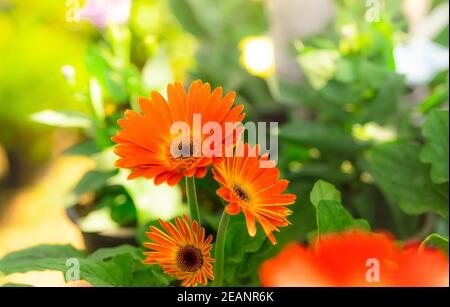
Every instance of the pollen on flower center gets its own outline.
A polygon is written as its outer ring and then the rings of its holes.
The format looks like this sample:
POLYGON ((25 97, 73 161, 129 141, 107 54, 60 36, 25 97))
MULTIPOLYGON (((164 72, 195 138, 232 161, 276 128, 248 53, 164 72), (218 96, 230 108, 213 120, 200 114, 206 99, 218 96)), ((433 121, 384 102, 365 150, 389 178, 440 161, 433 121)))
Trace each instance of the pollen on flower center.
POLYGON ((234 184, 232 189, 236 196, 243 202, 247 203, 249 200, 249 196, 247 192, 242 188, 239 185, 235 184, 234 184))
POLYGON ((195 272, 201 268, 203 264, 203 256, 201 250, 192 245, 187 245, 179 249, 176 259, 177 264, 180 269, 185 272, 195 272))
POLYGON ((194 154, 195 146, 193 141, 191 140, 187 140, 189 141, 185 141, 178 144, 178 149, 180 153, 181 151, 181 157, 185 158, 190 157, 192 157, 194 154))
POLYGON ((196 161, 199 157, 200 153, 199 149, 201 148, 199 143, 194 140, 183 140, 183 141, 176 143, 171 144, 170 148, 169 157, 172 162, 184 162, 190 165, 196 161))

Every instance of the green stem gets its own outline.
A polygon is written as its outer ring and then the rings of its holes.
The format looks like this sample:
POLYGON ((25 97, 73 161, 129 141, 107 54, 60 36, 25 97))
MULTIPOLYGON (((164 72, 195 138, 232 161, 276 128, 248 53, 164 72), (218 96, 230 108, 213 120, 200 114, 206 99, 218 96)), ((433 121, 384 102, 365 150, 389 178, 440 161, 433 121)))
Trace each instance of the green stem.
POLYGON ((226 236, 228 225, 230 220, 230 216, 224 209, 219 225, 215 246, 215 275, 214 286, 219 287, 223 286, 224 259, 225 243, 226 236))
POLYGON ((185 177, 186 187, 187 198, 190 211, 190 214, 191 220, 195 220, 198 222, 199 226, 201 225, 199 208, 197 199, 195 183, 195 179, 192 175, 192 177, 185 177))

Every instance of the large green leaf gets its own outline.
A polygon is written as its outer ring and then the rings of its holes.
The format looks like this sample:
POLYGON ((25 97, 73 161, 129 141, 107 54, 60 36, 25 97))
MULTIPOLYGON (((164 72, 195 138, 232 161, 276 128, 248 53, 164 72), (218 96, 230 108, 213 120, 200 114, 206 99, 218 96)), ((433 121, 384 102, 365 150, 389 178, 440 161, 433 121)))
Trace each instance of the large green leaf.
POLYGON ((86 280, 95 286, 167 286, 173 279, 172 277, 164 274, 158 265, 145 265, 141 262, 144 260, 143 254, 141 249, 127 245, 123 245, 117 247, 100 249, 89 256, 87 260, 82 260, 80 264, 80 274, 81 278, 86 280))
POLYGON ((60 246, 42 245, 9 254, 0 260, 0 275, 8 275, 14 273, 33 271, 56 270, 65 273, 73 267, 73 262, 68 263, 67 259, 77 259, 80 278, 87 281, 94 286, 167 286, 173 279, 172 277, 165 275, 157 265, 144 265, 142 261, 144 257, 140 248, 125 245, 117 247, 100 249, 87 257, 84 253, 77 250, 70 246, 60 246))
POLYGON ((322 150, 332 151, 345 154, 352 154, 359 150, 360 146, 354 142, 351 134, 337 127, 314 122, 294 122, 282 126, 280 130, 280 137, 287 140, 297 143, 305 147, 315 147, 322 150))
POLYGON ((422 128, 422 131, 426 141, 421 151, 420 157, 423 162, 431 164, 431 178, 434 183, 443 183, 449 181, 449 114, 448 110, 438 110, 436 109, 430 112, 422 128))
POLYGON ((362 219, 354 219, 350 213, 337 201, 333 200, 321 200, 319 204, 316 208, 316 211, 318 227, 317 228, 320 235, 328 233, 343 232, 347 230, 354 229, 360 229, 369 231, 370 227, 367 221, 362 219))
POLYGON ((448 219, 448 185, 443 184, 439 185, 433 183, 430 178, 429 173, 429 168, 419 160, 420 145, 412 142, 400 142, 398 143, 380 144, 373 149, 370 155, 370 168, 376 182, 388 198, 396 203, 408 214, 419 214, 430 211, 436 212, 442 216, 448 219))
POLYGON ((365 59, 361 59, 357 64, 358 77, 359 77, 365 86, 371 89, 377 89, 381 87, 385 83, 387 74, 391 72, 385 67, 384 67, 365 59))
POLYGON ((349 59, 343 58, 341 58, 337 61, 336 66, 336 72, 335 79, 340 82, 345 83, 351 83, 355 81, 356 77, 356 68, 354 64, 349 59))
POLYGON ((93 140, 86 140, 76 144, 69 148, 64 151, 65 156, 66 155, 73 155, 78 156, 76 155, 85 156, 91 156, 91 155, 99 153, 99 150, 96 144, 93 140))
MULTIPOLYGON (((133 259, 130 255, 124 254, 117 255, 106 261, 87 259, 79 259, 79 278, 87 281, 94 286, 104 287, 131 286, 133 259)), ((70 267, 66 263, 66 259, 57 258, 59 259, 48 259, 42 260, 35 264, 34 270, 56 270, 65 273, 70 267)))
POLYGON ((113 257, 117 255, 126 254, 130 254, 133 258, 137 260, 141 260, 142 259, 142 255, 140 250, 133 246, 129 245, 122 245, 120 246, 108 248, 102 248, 98 249, 89 256, 89 259, 96 260, 105 260, 113 257))
POLYGON ((333 104, 342 106, 346 104, 360 101, 363 98, 365 89, 357 82, 353 83, 342 83, 335 79, 331 80, 319 91, 321 96, 328 102, 328 105, 333 105, 333 104))
POLYGON ((247 231, 245 220, 242 215, 237 216, 232 216, 228 227, 225 248, 225 282, 227 286, 235 286, 244 284, 249 285, 257 285, 258 281, 258 269, 261 262, 268 257, 268 253, 275 250, 261 228, 259 228, 255 237, 250 237, 247 231))
POLYGON ((399 99, 404 89, 404 77, 395 73, 391 73, 387 75, 383 85, 381 87, 374 98, 369 104, 365 110, 363 117, 363 121, 375 121, 379 123, 384 124, 390 119, 392 115, 396 113, 397 108, 399 99))
POLYGON ((4 287, 34 287, 32 286, 27 284, 13 283, 7 283, 1 286, 4 287))
POLYGON ((350 213, 345 209, 341 202, 341 195, 334 185, 322 180, 318 180, 315 184, 310 194, 310 199, 315 208, 316 214, 317 234, 321 235, 326 233, 341 232, 351 229, 359 229, 370 230, 370 227, 367 221, 363 220, 354 219, 350 213))
POLYGON ((65 262, 67 258, 75 258, 80 259, 85 257, 85 254, 68 245, 39 245, 34 247, 9 254, 0 260, 0 275, 8 275, 14 273, 21 273, 33 270, 38 268, 42 261, 48 261, 48 260, 65 262))

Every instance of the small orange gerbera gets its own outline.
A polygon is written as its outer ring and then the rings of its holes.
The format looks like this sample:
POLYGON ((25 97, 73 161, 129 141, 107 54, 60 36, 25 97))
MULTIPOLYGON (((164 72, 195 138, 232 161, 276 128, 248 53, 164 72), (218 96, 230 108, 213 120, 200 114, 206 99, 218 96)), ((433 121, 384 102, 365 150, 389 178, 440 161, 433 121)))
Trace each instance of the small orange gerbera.
POLYGON ((449 265, 447 257, 439 250, 429 248, 422 251, 418 251, 418 246, 399 247, 391 236, 379 233, 368 233, 360 231, 350 231, 345 233, 324 235, 314 242, 309 248, 297 243, 293 243, 287 246, 275 257, 264 262, 260 270, 262 285, 271 287, 288 286, 448 286, 449 279, 449 265))
POLYGON ((191 84, 187 93, 180 82, 169 84, 167 88, 168 102, 159 93, 153 92, 150 98, 140 97, 139 103, 143 114, 129 110, 125 112, 125 118, 118 121, 119 126, 123 128, 111 139, 118 144, 115 149, 115 153, 121 158, 115 163, 117 167, 132 169, 129 179, 142 176, 148 178, 154 178, 155 185, 166 182, 170 185, 175 185, 185 176, 202 178, 206 173, 206 167, 220 160, 212 151, 206 153, 202 145, 204 140, 212 136, 220 128, 214 129, 203 135, 202 125, 209 122, 216 123, 222 130, 222 140, 225 139, 225 123, 240 123, 245 116, 242 105, 232 107, 236 94, 232 92, 222 97, 223 91, 221 87, 215 88, 212 92, 209 84, 196 81, 191 84), (180 123, 187 125, 189 131, 180 133, 175 126, 180 123), (180 155, 174 155, 174 150, 178 148, 180 155), (197 119, 201 119, 201 126, 196 123, 197 119))
POLYGON ((270 167, 261 167, 260 161, 270 162, 267 155, 259 156, 259 146, 252 149, 248 144, 244 144, 242 150, 238 147, 235 151, 235 156, 225 158, 222 162, 215 165, 213 170, 214 178, 219 182, 222 187, 217 190, 217 194, 228 203, 225 209, 228 214, 232 215, 236 215, 243 211, 246 220, 249 236, 255 236, 257 230, 255 221, 259 222, 268 237, 275 246, 276 240, 272 232, 279 231, 278 227, 288 226, 289 222, 286 217, 292 213, 286 206, 295 203, 296 196, 292 194, 282 194, 286 189, 288 185, 288 181, 279 179, 279 171, 272 162, 270 167))
POLYGON ((148 243, 144 243, 144 246, 155 251, 143 253, 148 257, 144 262, 146 264, 159 264, 165 273, 173 276, 182 281, 182 286, 196 286, 200 283, 206 285, 208 279, 212 280, 214 279, 212 262, 214 262, 210 255, 212 237, 210 234, 205 240, 205 232, 204 228, 200 227, 196 221, 191 222, 185 214, 182 220, 175 218, 176 225, 160 220, 161 225, 166 232, 162 231, 156 227, 150 226, 150 231, 145 234, 154 242, 148 243))

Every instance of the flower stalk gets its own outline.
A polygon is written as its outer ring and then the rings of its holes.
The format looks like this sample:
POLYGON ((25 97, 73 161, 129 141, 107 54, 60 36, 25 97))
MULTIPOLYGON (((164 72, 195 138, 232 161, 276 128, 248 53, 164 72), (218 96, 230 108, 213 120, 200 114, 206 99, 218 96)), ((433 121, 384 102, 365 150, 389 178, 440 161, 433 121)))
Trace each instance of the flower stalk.
POLYGON ((215 273, 214 286, 219 287, 223 286, 224 259, 225 246, 225 242, 227 230, 230 219, 230 215, 224 210, 219 224, 215 246, 215 273))
POLYGON ((191 220, 196 220, 200 227, 201 226, 200 213, 197 198, 195 183, 195 178, 193 177, 185 177, 186 189, 188 205, 190 210, 190 214, 191 220))

